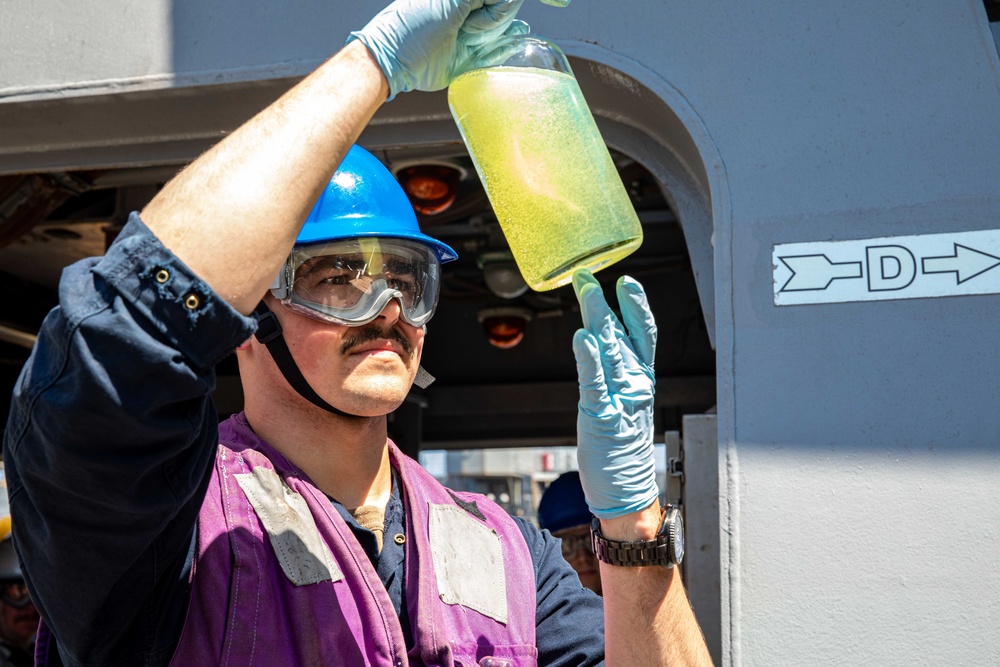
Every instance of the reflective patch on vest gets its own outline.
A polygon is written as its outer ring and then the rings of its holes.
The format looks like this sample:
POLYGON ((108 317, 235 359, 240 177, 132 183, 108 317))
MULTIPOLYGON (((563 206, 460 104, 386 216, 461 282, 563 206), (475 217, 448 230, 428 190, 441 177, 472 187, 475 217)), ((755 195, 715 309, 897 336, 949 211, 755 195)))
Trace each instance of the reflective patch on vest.
POLYGON ((454 506, 429 503, 429 538, 438 590, 442 602, 468 607, 503 624, 507 623, 507 607, 504 563, 501 542, 495 531, 473 518, 464 510, 454 506))
POLYGON ((304 498, 290 488, 273 470, 256 466, 251 473, 243 473, 234 475, 264 526, 274 551, 287 578, 296 586, 303 586, 324 581, 338 581, 344 578, 333 559, 332 555, 322 539, 304 498))

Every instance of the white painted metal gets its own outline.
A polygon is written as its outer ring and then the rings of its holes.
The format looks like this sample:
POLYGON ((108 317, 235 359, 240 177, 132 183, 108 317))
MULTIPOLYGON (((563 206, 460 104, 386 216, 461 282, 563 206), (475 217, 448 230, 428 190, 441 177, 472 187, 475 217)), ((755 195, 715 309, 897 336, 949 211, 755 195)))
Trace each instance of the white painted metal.
POLYGON ((713 660, 717 665, 722 663, 721 573, 720 532, 719 518, 720 490, 719 450, 717 417, 713 414, 687 415, 683 416, 684 482, 684 499, 687 548, 684 565, 685 582, 690 600, 703 632, 713 660))

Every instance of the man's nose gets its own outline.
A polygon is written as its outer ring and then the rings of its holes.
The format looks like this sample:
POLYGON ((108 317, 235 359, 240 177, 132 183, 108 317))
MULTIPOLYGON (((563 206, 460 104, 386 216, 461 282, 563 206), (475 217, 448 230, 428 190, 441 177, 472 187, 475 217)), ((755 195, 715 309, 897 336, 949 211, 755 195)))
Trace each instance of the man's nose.
POLYGON ((389 324, 394 324, 401 318, 402 312, 402 305, 398 297, 392 297, 386 304, 379 315, 379 319, 383 319, 389 324))

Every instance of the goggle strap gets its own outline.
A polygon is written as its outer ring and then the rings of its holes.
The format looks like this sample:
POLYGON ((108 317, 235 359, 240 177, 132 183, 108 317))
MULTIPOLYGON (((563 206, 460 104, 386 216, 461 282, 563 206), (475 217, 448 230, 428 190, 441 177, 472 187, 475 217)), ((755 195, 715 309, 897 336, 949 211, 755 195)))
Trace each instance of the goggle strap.
POLYGON ((254 311, 257 321, 257 328, 254 334, 257 340, 262 344, 266 345, 276 338, 281 337, 282 333, 281 326, 273 312, 265 306, 262 300, 254 311))
POLYGON ((255 309, 254 313, 258 322, 258 328, 254 335, 260 343, 265 345, 285 379, 302 397, 324 410, 344 417, 359 418, 360 416, 345 412, 330 405, 315 392, 302 375, 284 340, 279 321, 262 300, 255 309))

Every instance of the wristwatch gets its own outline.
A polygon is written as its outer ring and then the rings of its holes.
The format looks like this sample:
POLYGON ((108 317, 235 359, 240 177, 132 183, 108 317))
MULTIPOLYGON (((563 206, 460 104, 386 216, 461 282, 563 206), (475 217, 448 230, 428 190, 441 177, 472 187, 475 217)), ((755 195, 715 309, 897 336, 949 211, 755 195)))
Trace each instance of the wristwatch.
POLYGON ((594 553, 600 561, 617 566, 658 566, 671 567, 682 562, 685 548, 683 520, 679 508, 668 505, 661 510, 661 525, 654 540, 636 541, 616 541, 605 538, 600 532, 600 521, 595 517, 592 522, 592 542, 594 553))

